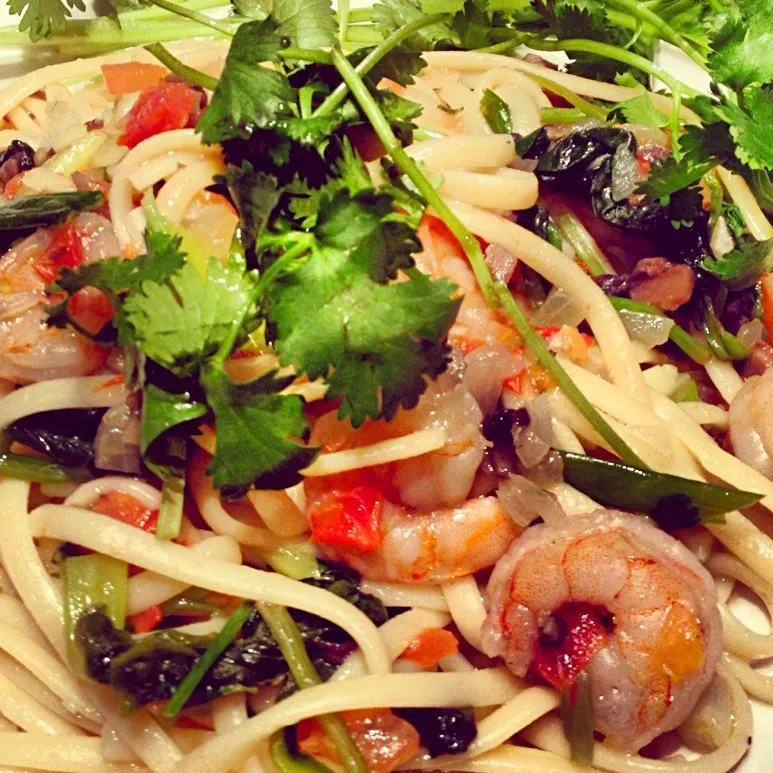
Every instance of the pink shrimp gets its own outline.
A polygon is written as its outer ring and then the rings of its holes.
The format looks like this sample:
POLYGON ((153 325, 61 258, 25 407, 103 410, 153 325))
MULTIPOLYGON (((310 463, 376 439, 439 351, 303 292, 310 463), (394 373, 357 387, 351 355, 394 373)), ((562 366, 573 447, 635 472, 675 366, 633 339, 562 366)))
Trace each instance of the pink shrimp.
POLYGON ((722 631, 712 579, 686 547, 639 516, 601 510, 571 519, 560 528, 543 524, 527 528, 495 568, 488 587, 489 611, 483 633, 483 649, 491 656, 501 656, 512 671, 523 677, 531 668, 561 689, 571 683, 582 668, 589 675, 595 713, 595 725, 611 747, 636 751, 662 733, 674 728, 686 718, 711 680, 721 652, 722 631))
MULTIPOLYGON (((70 328, 60 329, 47 326, 45 306, 52 302, 45 289, 54 279, 61 265, 77 265, 81 262, 89 263, 119 253, 118 245, 109 222, 99 215, 87 213, 77 217, 70 225, 53 228, 41 229, 15 246, 3 256, 0 266, 0 377, 20 384, 61 377, 88 375, 104 365, 107 350, 70 328)), ((101 292, 78 296, 78 317, 86 327, 98 318, 101 325, 110 314, 108 309, 105 317, 101 292)))

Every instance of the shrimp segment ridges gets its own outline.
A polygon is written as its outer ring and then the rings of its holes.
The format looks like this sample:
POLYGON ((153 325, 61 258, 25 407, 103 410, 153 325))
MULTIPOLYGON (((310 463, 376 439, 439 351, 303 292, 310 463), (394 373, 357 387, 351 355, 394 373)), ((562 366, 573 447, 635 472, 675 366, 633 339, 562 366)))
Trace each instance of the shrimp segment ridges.
POLYGON ((487 655, 503 657, 511 671, 522 676, 531 668, 557 686, 570 682, 583 667, 590 676, 596 727, 613 747, 636 751, 660 734, 678 726, 689 713, 710 681, 720 656, 722 631, 713 583, 708 573, 682 544, 641 517, 601 510, 573 518, 560 528, 543 524, 526 529, 495 567, 489 586, 489 612, 484 628, 483 645, 487 655))

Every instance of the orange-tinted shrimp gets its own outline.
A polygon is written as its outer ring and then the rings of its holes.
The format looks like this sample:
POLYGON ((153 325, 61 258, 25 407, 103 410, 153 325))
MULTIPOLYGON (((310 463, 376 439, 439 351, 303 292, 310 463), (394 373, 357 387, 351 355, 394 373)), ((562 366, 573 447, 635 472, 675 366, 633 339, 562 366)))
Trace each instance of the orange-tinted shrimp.
POLYGON ((662 733, 678 726, 687 716, 710 681, 721 653, 722 631, 712 579, 686 547, 642 517, 602 510, 567 520, 561 528, 544 524, 528 528, 496 566, 488 586, 489 612, 484 628, 483 646, 489 656, 501 656, 512 671, 520 676, 534 670, 559 689, 571 684, 583 668, 589 676, 597 730, 604 734, 607 744, 626 750, 638 750, 662 733))

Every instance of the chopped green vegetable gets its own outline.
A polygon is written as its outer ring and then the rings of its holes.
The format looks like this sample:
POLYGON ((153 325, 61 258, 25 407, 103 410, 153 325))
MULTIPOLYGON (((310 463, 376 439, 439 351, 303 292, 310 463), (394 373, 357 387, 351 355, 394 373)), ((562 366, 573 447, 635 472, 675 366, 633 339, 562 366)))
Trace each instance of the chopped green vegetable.
POLYGON ((85 468, 74 468, 66 467, 46 459, 8 452, 0 453, 0 476, 40 483, 51 483, 84 482, 92 476, 85 468))
POLYGON ((570 212, 566 212, 558 217, 557 227, 560 233, 573 248, 577 258, 588 270, 591 276, 616 273, 606 257, 601 251, 596 242, 577 216, 570 212))
POLYGON ((560 702, 560 712, 565 734, 570 744, 570 760, 580 766, 591 767, 593 763, 594 742, 594 709, 589 676, 585 670, 578 673, 574 681, 561 691, 560 702))
POLYGON ((700 323, 706 336, 706 342, 712 354, 716 357, 723 360, 736 360, 745 359, 749 354, 749 348, 739 339, 726 330, 717 316, 712 299, 704 294, 699 298, 699 307, 701 316, 700 323))
POLYGON ((267 563, 276 571, 294 579, 304 579, 318 577, 320 568, 318 563, 312 552, 303 546, 281 546, 266 556, 267 563))
POLYGON ((64 223, 72 214, 94 210, 105 202, 102 193, 97 191, 66 191, 64 192, 23 196, 0 202, 0 231, 32 229, 64 223))
POLYGON ((763 495, 706 483, 588 456, 565 452, 560 452, 564 465, 564 477, 566 482, 587 494, 603 505, 652 514, 664 528, 675 528, 700 522, 707 523, 721 522, 724 513, 750 506, 760 500, 763 495))
POLYGON ((70 664, 78 671, 83 671, 83 657, 78 645, 76 626, 83 615, 94 609, 101 609, 116 628, 123 628, 125 622, 128 581, 128 563, 112 557, 96 553, 87 555, 68 557, 61 562, 62 590, 64 605, 64 618, 65 636, 70 664))
MULTIPOLYGON (((258 608, 279 646, 298 688, 303 689, 320 684, 322 681, 307 653, 301 633, 286 608, 271 604, 259 603, 258 608)), ((349 773, 368 773, 368 768, 345 723, 338 714, 324 714, 316 718, 338 753, 343 769, 349 773)))
POLYGON ((155 534, 158 539, 167 540, 174 540, 179 537, 181 528, 183 511, 185 480, 184 474, 177 474, 167 473, 162 476, 162 485, 161 500, 155 534))
POLYGON ((671 395, 671 399, 676 403, 683 402, 700 402, 700 397, 698 391, 696 382, 690 377, 683 373, 685 377, 682 383, 677 388, 675 392, 671 395))
POLYGON ((205 651, 196 661, 193 667, 176 690, 172 698, 168 702, 160 714, 167 719, 175 719, 211 667, 237 636, 253 611, 251 604, 244 602, 237 608, 211 642, 205 651))
POLYGON ((495 133, 504 134, 508 134, 512 132, 512 118, 510 109, 507 103, 493 91, 487 88, 484 91, 480 101, 480 106, 481 112, 489 127, 495 133))
POLYGON ((322 765, 313 758, 305 755, 291 755, 286 746, 283 735, 281 732, 274 735, 271 740, 269 748, 272 762, 280 773, 331 773, 329 768, 322 765))

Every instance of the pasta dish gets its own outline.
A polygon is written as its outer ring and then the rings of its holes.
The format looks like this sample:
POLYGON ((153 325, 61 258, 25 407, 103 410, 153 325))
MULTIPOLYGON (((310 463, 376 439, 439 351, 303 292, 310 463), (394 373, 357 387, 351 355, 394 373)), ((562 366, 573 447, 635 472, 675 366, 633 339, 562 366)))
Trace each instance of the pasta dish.
POLYGON ((54 61, 13 80, 0 91, 0 502, 0 770, 66 773, 387 773, 391 771, 729 773, 766 729, 752 727, 752 701, 773 703, 773 633, 758 633, 731 611, 739 593, 773 605, 773 164, 773 74, 766 50, 771 28, 767 4, 620 0, 383 1, 362 10, 324 0, 115 2, 111 17, 73 20, 69 2, 10 2, 20 28, 0 30, 2 45, 41 48, 54 61), (711 82, 699 93, 659 64, 658 51, 675 45, 711 82))

